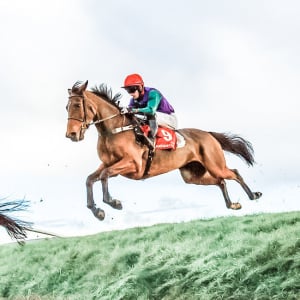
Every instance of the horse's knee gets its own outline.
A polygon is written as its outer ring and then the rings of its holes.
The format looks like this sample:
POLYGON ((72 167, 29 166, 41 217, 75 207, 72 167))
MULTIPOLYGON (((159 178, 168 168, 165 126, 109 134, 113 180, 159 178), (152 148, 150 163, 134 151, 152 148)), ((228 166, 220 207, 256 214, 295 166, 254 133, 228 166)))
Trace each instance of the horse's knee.
POLYGON ((99 172, 97 169, 97 171, 89 175, 86 179, 86 185, 87 187, 91 187, 95 182, 99 180, 99 172))
POLYGON ((93 181, 91 179, 89 175, 86 180, 86 185, 87 187, 91 187, 93 185, 93 181))

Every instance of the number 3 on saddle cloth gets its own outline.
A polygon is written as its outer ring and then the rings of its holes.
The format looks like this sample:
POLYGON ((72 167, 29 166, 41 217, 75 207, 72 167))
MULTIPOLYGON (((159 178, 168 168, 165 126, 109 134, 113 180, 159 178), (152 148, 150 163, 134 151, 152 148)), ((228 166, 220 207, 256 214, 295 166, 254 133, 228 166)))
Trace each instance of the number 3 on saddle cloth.
MULTIPOLYGON (((174 131, 168 128, 159 126, 157 131, 156 138, 155 148, 161 150, 166 150, 168 149, 175 150, 177 146, 177 137, 174 131)), ((145 135, 148 136, 150 129, 149 125, 143 125, 141 128, 145 135)))

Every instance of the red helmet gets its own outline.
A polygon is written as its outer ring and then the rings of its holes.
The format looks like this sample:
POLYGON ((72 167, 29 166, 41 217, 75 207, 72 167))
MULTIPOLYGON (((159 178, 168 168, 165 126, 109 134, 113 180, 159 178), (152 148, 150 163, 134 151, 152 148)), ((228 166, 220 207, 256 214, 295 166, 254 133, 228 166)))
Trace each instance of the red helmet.
POLYGON ((142 77, 138 74, 131 74, 127 76, 124 81, 124 85, 123 88, 130 86, 140 85, 144 85, 144 83, 142 77))

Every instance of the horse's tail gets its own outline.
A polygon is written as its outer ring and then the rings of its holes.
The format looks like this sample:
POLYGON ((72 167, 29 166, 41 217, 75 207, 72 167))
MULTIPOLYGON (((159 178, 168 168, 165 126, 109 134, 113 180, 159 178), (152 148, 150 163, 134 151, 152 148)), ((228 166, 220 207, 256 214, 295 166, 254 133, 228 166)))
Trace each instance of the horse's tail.
POLYGON ((223 150, 234 154, 238 156, 244 160, 247 164, 252 166, 255 162, 254 157, 254 151, 251 143, 243 138, 237 135, 227 133, 223 133, 209 132, 220 144, 223 150))
POLYGON ((7 231, 10 237, 16 239, 19 244, 23 244, 25 239, 27 236, 26 230, 31 227, 32 223, 23 221, 16 218, 13 218, 6 215, 6 213, 9 213, 17 211, 23 211, 27 209, 29 205, 27 201, 23 200, 14 200, 16 201, 12 201, 1 203, 0 201, 0 226, 3 226, 7 231))

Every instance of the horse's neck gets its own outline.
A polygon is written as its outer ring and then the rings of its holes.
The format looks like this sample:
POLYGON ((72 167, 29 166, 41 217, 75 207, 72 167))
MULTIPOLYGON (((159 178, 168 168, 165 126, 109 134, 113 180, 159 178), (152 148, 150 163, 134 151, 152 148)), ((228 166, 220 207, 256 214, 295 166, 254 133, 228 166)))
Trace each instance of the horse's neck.
POLYGON ((92 102, 97 112, 95 117, 94 122, 101 121, 98 125, 97 127, 98 131, 109 131, 118 127, 124 126, 126 122, 124 116, 120 115, 120 113, 119 109, 112 104, 98 96, 94 96, 89 98, 92 102))

